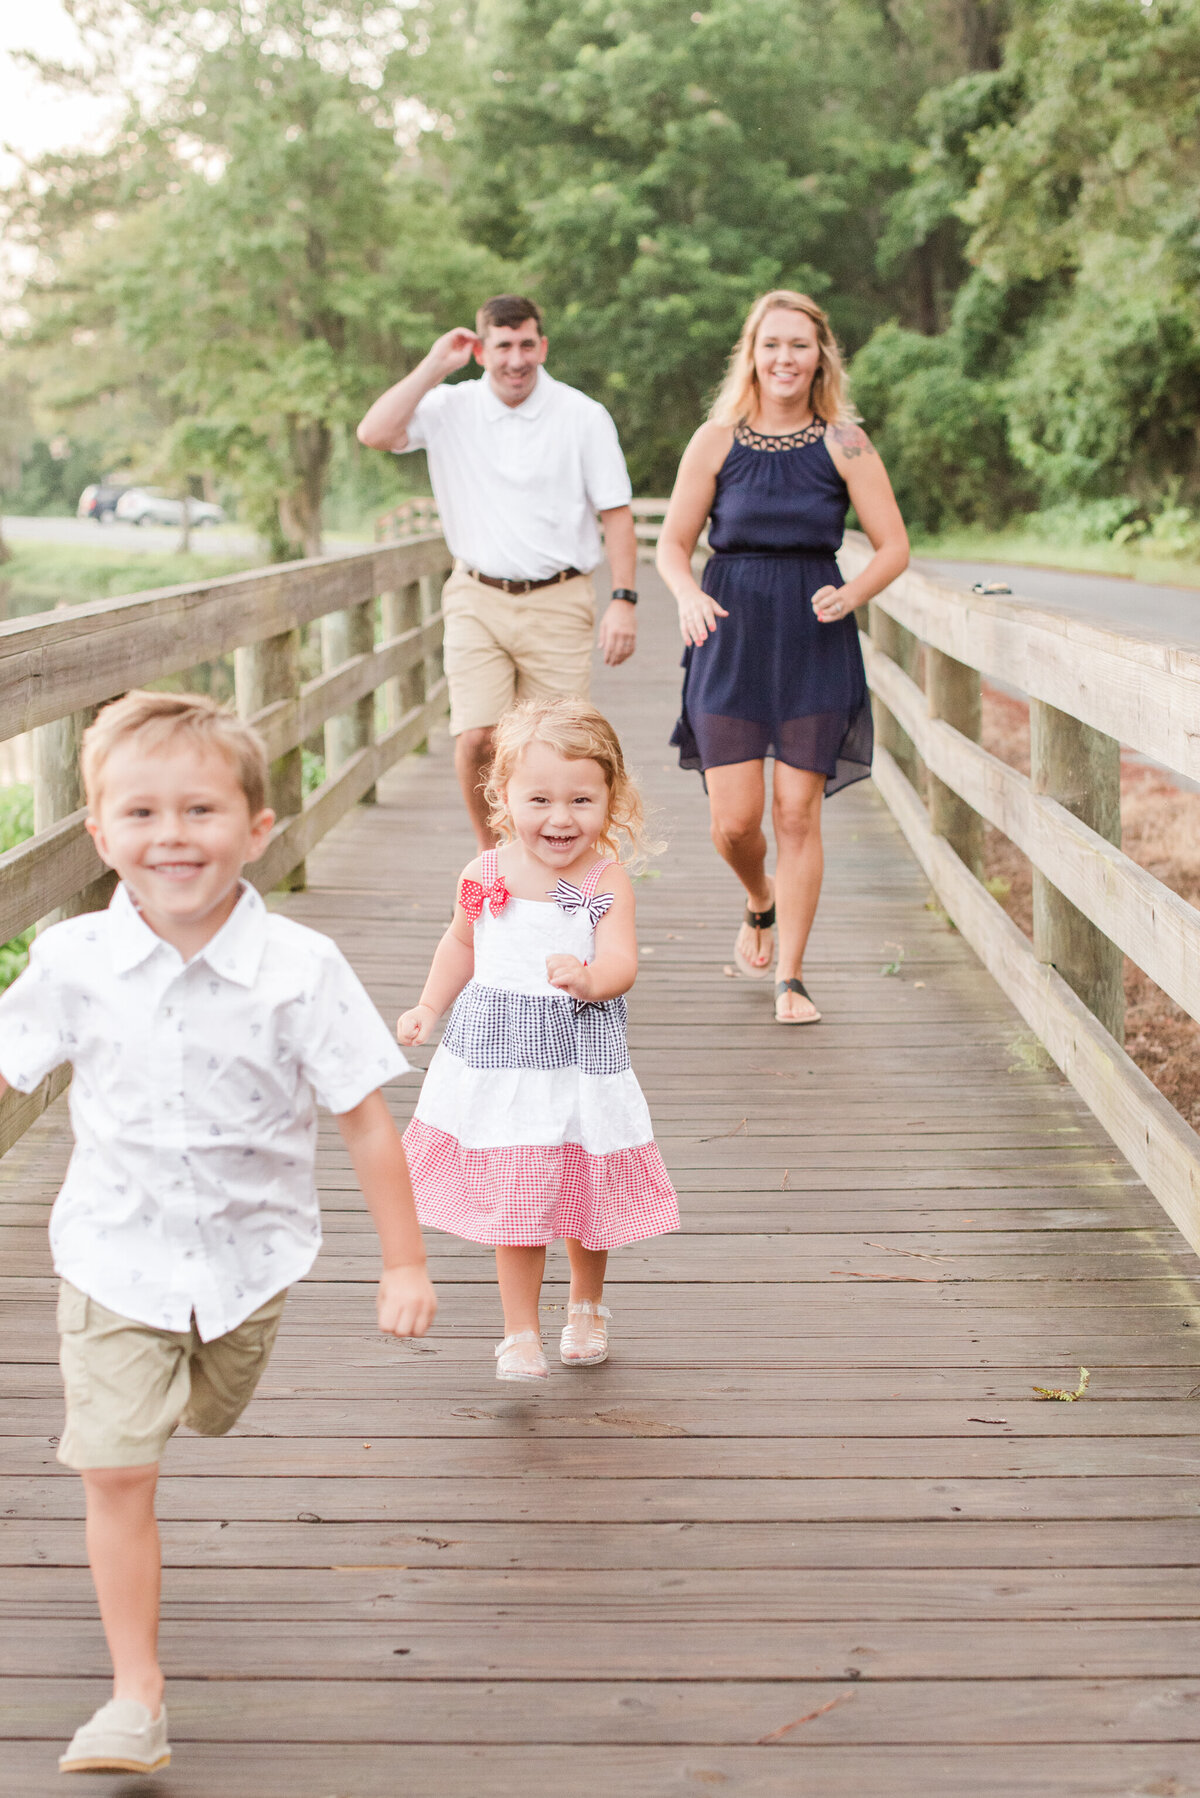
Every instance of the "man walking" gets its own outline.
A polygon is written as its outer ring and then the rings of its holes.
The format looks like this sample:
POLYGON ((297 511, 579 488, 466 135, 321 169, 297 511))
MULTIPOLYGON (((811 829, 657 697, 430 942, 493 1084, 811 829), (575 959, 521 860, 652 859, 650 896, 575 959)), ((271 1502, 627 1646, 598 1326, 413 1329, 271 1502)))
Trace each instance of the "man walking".
POLYGON ((445 539, 457 563, 444 588, 445 648, 456 770, 481 850, 493 845, 480 785, 491 759, 493 727, 516 698, 566 692, 587 696, 596 604, 591 572, 602 558, 598 513, 615 587, 598 632, 605 663, 617 665, 632 655, 636 640, 636 544, 629 479, 613 422, 603 406, 544 372, 548 344, 538 307, 528 298, 506 294, 489 300, 478 311, 475 330, 456 328, 439 337, 417 368, 374 402, 357 429, 365 446, 400 453, 425 448, 445 539), (464 367, 473 355, 485 371, 482 379, 444 387, 445 377, 464 367))

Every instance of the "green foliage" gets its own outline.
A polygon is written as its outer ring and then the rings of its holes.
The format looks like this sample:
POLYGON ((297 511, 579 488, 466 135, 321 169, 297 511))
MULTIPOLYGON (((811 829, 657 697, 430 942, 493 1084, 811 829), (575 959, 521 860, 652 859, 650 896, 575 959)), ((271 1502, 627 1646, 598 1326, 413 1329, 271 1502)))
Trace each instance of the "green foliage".
POLYGON ((143 553, 106 548, 102 543, 103 527, 95 526, 98 547, 23 541, 13 547, 13 555, 0 574, 0 605, 8 618, 26 616, 64 604, 85 603, 235 573, 255 565, 259 558, 143 553))
POLYGON ((890 473, 902 511, 915 527, 934 532, 961 518, 996 523, 1011 510, 1020 493, 1019 472, 1008 449, 1001 391, 996 381, 974 378, 965 371, 961 340, 952 330, 939 337, 926 337, 891 324, 880 328, 854 360, 851 371, 855 397, 890 473))

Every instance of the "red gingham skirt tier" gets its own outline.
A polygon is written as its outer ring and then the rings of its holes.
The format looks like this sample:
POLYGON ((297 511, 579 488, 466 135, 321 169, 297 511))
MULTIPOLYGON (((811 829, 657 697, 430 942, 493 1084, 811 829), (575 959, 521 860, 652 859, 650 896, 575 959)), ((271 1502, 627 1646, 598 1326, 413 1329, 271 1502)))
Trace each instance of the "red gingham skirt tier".
POLYGON ((656 1144, 650 1142, 600 1155, 589 1154, 579 1144, 521 1145, 472 1149, 417 1118, 405 1130, 404 1142, 421 1224, 471 1241, 498 1246, 539 1246, 568 1238, 598 1252, 675 1230, 680 1226, 677 1199, 656 1144))

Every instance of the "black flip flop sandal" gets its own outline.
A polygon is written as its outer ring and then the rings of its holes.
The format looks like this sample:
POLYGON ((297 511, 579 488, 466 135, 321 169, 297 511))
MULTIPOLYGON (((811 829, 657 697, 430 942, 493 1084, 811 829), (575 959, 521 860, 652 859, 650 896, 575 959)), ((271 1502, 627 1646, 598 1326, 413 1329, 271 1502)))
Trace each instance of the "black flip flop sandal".
MULTIPOLYGON (((771 945, 771 952, 764 966, 757 966, 746 957, 740 948, 740 927, 733 951, 734 960, 739 972, 748 979, 761 980, 770 978, 774 961, 774 944, 771 945)), ((776 909, 773 901, 766 910, 755 912, 747 905, 745 909, 742 924, 760 933, 774 928, 776 920, 776 909)))
POLYGON ((776 1009, 776 1022, 782 1025, 791 1026, 811 1025, 821 1020, 821 1013, 815 1009, 815 1004, 803 983, 797 979, 778 980, 775 987, 776 1009), (781 1018, 778 1014, 778 999, 788 992, 798 993, 814 1005, 814 1015, 806 1018, 781 1018))

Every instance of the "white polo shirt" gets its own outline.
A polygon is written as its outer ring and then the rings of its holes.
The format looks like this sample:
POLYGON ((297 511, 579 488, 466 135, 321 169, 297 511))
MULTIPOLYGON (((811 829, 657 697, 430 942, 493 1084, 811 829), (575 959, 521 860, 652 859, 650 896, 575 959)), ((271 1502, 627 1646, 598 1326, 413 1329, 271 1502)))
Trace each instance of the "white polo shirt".
POLYGON ((186 1330, 193 1316, 204 1341, 232 1330, 270 1297, 309 1271, 322 1241, 315 1179, 316 1105, 347 1112, 409 1064, 334 942, 276 913, 247 885, 226 924, 190 962, 148 927, 122 885, 106 911, 61 922, 34 940, 28 970, 0 998, 0 1071, 15 1089, 28 1092, 63 1061, 75 1066, 69 1101, 76 1146, 49 1224, 56 1273, 112 1311, 158 1329, 186 1330))
POLYGON ((488 375, 452 386, 440 385, 422 398, 409 425, 406 450, 425 448, 447 546, 468 568, 496 577, 537 580, 570 566, 588 572, 601 560, 602 546, 596 513, 630 503, 632 489, 613 421, 603 406, 578 390, 557 381, 539 367, 535 389, 520 406, 509 407, 496 395, 488 375))

